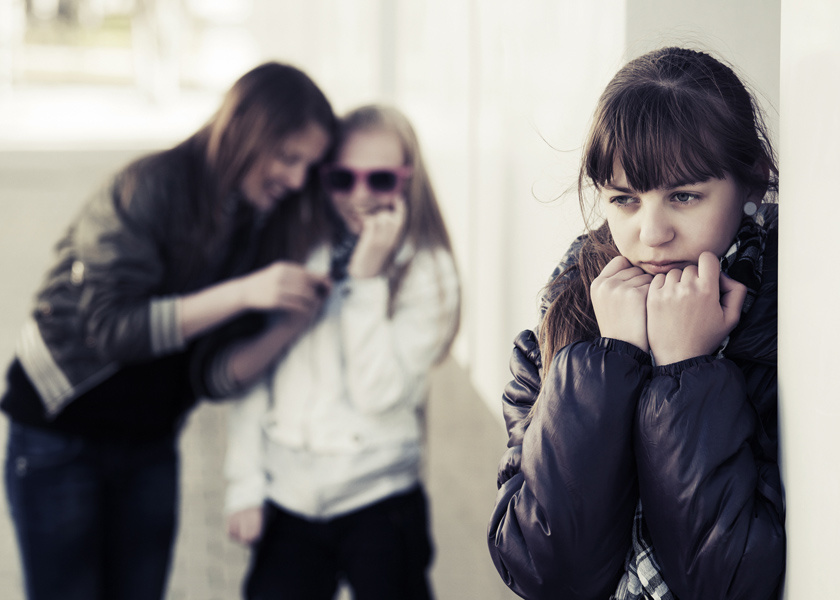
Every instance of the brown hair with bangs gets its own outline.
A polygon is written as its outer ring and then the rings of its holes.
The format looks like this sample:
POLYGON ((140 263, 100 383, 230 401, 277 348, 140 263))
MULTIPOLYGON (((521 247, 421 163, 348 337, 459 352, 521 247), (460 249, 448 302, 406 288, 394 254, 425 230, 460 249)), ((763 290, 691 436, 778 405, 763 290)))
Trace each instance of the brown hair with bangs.
POLYGON ((772 200, 778 187, 778 168, 760 108, 732 68, 706 53, 689 49, 672 47, 652 51, 629 62, 611 80, 599 100, 584 148, 578 182, 579 198, 588 232, 582 243, 578 256, 545 289, 545 303, 548 307, 541 322, 539 336, 544 368, 548 369, 557 351, 571 342, 594 339, 600 335, 589 292, 590 285, 610 260, 619 254, 605 221, 593 223, 595 210, 587 190, 592 189, 595 193, 612 180, 614 165, 621 164, 631 188, 640 192, 731 175, 741 187, 761 197, 769 194, 772 200))

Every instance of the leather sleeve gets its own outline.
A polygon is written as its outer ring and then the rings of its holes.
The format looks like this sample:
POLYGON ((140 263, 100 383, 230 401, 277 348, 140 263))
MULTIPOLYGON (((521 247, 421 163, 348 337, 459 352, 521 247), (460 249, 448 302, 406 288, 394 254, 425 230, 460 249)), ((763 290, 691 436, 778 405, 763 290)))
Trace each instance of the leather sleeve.
POLYGON ((174 298, 164 297, 161 292, 166 270, 160 222, 167 222, 166 203, 157 199, 163 191, 154 189, 157 182, 141 176, 130 200, 125 194, 121 175, 86 206, 73 232, 72 242, 76 260, 74 264, 83 280, 79 309, 86 336, 103 356, 124 363, 136 362, 182 349, 184 345, 178 334, 177 316, 174 310, 174 298), (155 347, 155 339, 165 340, 159 347, 155 347))
POLYGON ((199 337, 193 345, 190 364, 190 378, 192 387, 197 396, 210 400, 230 400, 234 396, 244 392, 249 386, 233 381, 228 372, 228 356, 235 344, 256 336, 267 327, 270 317, 265 313, 253 311, 231 320, 209 333, 199 337))
POLYGON ((527 417, 540 391, 542 376, 542 364, 540 351, 535 333, 530 330, 526 330, 515 336, 514 347, 509 364, 513 378, 505 387, 502 397, 502 410, 509 437, 508 447, 520 446, 528 421, 527 417))
POLYGON ((558 352, 549 371, 533 415, 522 441, 520 472, 514 473, 509 469, 499 490, 488 530, 488 544, 494 564, 508 586, 519 595, 533 599, 608 599, 622 574, 624 561, 629 547, 638 487, 632 440, 637 401, 652 372, 648 355, 634 346, 614 339, 600 338, 594 341, 573 343, 558 352))
POLYGON ((775 597, 785 568, 785 543, 784 520, 777 464, 757 459, 752 441, 756 439, 757 415, 747 395, 743 374, 731 360, 701 357, 655 368, 651 383, 640 399, 635 426, 635 444, 641 496, 646 521, 666 583, 681 600, 714 598, 762 600, 775 597))
MULTIPOLYGON (((504 416, 509 438, 508 446, 512 448, 522 444, 522 438, 530 420, 530 411, 540 391, 543 367, 537 331, 525 330, 517 335, 514 341, 514 348, 509 365, 513 378, 505 388, 502 399, 504 416)), ((540 322, 544 317, 546 311, 555 298, 558 291, 552 284, 561 274, 566 282, 577 275, 566 270, 577 263, 577 255, 587 236, 583 235, 575 239, 548 279, 546 287, 540 301, 540 322)))

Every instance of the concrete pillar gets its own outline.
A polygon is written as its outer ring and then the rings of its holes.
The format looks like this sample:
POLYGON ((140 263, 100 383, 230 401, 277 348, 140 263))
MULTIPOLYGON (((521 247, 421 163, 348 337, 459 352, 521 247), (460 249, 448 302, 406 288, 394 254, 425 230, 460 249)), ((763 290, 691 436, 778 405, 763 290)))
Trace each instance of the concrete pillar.
POLYGON ((840 353, 840 318, 835 258, 840 205, 832 193, 840 157, 840 113, 836 107, 840 88, 840 41, 835 34, 840 23, 840 5, 830 0, 782 0, 781 38, 780 201, 781 220, 779 348, 780 416, 782 439, 782 464, 787 503, 788 562, 785 597, 789 599, 837 597, 832 575, 840 559, 840 437, 840 386, 836 378, 840 353))

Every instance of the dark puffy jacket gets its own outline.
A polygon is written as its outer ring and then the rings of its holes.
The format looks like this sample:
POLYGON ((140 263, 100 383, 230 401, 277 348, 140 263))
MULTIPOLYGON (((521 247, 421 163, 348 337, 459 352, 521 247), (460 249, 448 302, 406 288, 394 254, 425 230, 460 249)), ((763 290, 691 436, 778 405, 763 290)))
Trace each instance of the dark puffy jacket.
POLYGON ((510 438, 508 451, 499 466, 499 489, 488 532, 488 544, 496 568, 510 588, 524 598, 562 600, 609 600, 623 574, 637 499, 641 497, 645 520, 665 582, 680 600, 768 599, 778 597, 785 565, 784 509, 777 460, 777 237, 775 227, 767 235, 761 288, 757 299, 731 335, 723 358, 703 356, 664 366, 652 366, 649 356, 633 345, 609 338, 573 343, 558 351, 540 393, 542 366, 534 333, 526 330, 517 337, 511 363, 514 379, 505 389, 503 405, 510 438), (539 392, 540 399, 529 426, 523 423, 539 392))

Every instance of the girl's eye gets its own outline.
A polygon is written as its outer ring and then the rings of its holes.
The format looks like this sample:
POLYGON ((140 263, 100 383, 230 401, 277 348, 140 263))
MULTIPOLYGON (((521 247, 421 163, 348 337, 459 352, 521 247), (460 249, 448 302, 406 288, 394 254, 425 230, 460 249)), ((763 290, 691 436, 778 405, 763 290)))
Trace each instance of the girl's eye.
POLYGON ((297 156, 290 155, 283 152, 277 152, 275 155, 275 159, 287 166, 295 166, 299 159, 297 156))
POLYGON ((678 192, 673 195, 673 199, 680 204, 689 204, 699 199, 699 196, 696 194, 688 192, 678 192))
POLYGON ((636 199, 631 196, 615 196, 610 198, 610 203, 616 205, 620 207, 628 206, 636 203, 636 199))

